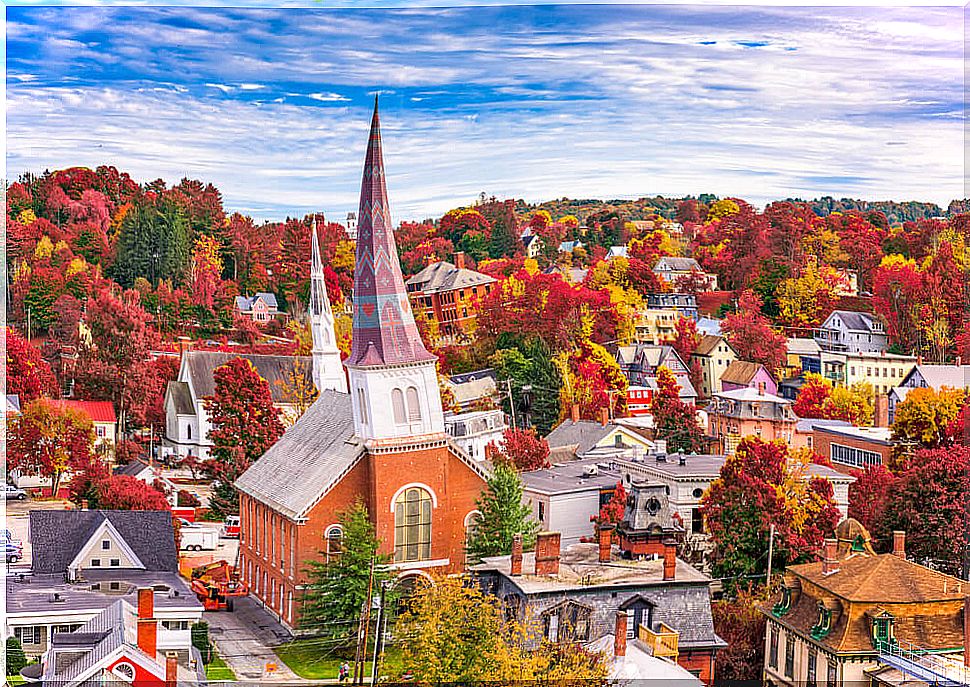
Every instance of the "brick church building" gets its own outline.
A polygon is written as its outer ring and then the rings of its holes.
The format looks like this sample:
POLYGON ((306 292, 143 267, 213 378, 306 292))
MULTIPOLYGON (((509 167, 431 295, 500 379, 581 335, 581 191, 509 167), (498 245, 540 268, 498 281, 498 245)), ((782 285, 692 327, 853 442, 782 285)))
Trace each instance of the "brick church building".
POLYGON ((316 232, 312 235, 312 257, 310 317, 313 342, 314 379, 321 395, 285 435, 237 480, 241 517, 240 572, 255 596, 290 628, 298 625, 300 590, 307 561, 324 558, 338 550, 341 536, 338 514, 359 499, 366 505, 385 553, 392 555, 400 579, 427 575, 429 571, 456 572, 465 568, 464 546, 487 475, 484 467, 464 454, 446 435, 434 356, 426 350, 417 331, 400 268, 387 197, 376 101, 364 166, 358 217, 352 355, 341 364, 333 327, 333 316, 327 297, 316 232))

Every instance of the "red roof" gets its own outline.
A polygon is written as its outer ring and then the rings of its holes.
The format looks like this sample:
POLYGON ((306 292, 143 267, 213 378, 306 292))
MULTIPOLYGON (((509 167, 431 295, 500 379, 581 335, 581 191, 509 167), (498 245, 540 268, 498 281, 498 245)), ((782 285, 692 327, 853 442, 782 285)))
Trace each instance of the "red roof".
POLYGON ((91 418, 92 422, 99 423, 116 423, 116 415, 111 401, 87 401, 65 400, 61 402, 64 407, 74 409, 86 414, 91 418))

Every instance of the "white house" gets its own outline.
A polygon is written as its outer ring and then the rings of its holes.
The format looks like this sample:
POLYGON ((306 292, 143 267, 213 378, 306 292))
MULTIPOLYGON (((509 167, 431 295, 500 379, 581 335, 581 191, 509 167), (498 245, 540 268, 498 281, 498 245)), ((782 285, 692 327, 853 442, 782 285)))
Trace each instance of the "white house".
POLYGON ((508 426, 504 412, 499 409, 467 412, 445 415, 445 431, 473 460, 484 461, 486 457, 486 447, 490 444, 499 445, 508 426))
POLYGON ((880 353, 885 351, 888 345, 888 341, 884 326, 880 320, 870 313, 840 310, 834 310, 815 332, 815 338, 824 351, 849 353, 870 352, 880 353))

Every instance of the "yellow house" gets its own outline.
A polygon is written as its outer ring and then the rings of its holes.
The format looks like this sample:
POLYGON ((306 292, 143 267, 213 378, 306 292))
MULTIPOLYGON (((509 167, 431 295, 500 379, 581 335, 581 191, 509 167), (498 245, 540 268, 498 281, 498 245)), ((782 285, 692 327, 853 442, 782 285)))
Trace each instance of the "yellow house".
POLYGON ((699 362, 701 370, 701 387, 699 391, 702 398, 710 398, 713 394, 721 391, 721 376, 730 364, 738 359, 737 354, 724 337, 713 335, 703 335, 692 357, 699 362))

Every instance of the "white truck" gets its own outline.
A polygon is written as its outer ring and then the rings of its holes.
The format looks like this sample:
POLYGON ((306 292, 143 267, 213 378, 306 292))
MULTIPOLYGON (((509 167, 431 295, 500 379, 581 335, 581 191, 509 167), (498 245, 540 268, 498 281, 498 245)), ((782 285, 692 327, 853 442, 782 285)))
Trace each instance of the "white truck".
POLYGON ((217 531, 210 529, 199 527, 183 527, 180 530, 181 541, 180 548, 187 551, 215 550, 217 548, 219 536, 217 531))

